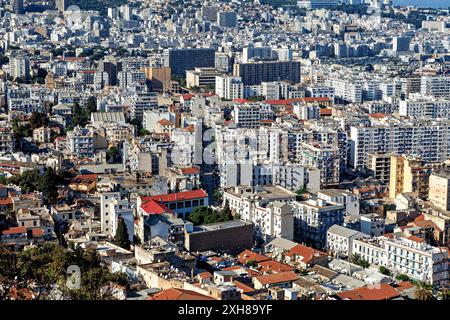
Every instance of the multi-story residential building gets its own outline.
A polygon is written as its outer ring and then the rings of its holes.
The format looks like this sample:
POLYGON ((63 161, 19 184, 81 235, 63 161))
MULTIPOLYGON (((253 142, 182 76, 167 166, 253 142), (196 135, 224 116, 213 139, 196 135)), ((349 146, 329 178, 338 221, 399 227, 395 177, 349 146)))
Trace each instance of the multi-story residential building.
POLYGON ((450 100, 435 100, 425 99, 412 99, 401 101, 399 103, 399 115, 422 119, 427 118, 435 119, 436 118, 450 118, 450 100))
POLYGON ((429 96, 436 98, 450 98, 450 75, 435 75, 433 76, 422 76, 421 81, 421 88, 420 92, 422 95, 429 96))
POLYGON ((433 172, 429 178, 429 194, 428 198, 433 204, 436 208, 442 210, 446 211, 450 211, 450 174, 446 172, 433 172))
POLYGON ((399 273, 405 274, 411 278, 431 284, 435 287, 447 287, 449 277, 448 268, 448 251, 443 249, 427 245, 422 239, 412 236, 408 238, 395 237, 390 238, 384 242, 387 257, 386 258, 388 268, 399 273))
POLYGON ((368 163, 367 168, 373 177, 379 180, 384 184, 389 185, 390 180, 390 176, 391 170, 390 172, 391 158, 392 154, 388 153, 378 153, 368 153, 368 163))
POLYGON ((143 113, 148 110, 153 110, 157 109, 158 105, 157 96, 156 92, 138 92, 132 97, 132 101, 130 107, 130 117, 137 120, 142 121, 143 119, 143 113))
POLYGON ((384 152, 409 155, 413 156, 421 156, 424 161, 431 162, 443 161, 450 157, 450 124, 447 120, 443 121, 427 122, 423 120, 419 122, 410 122, 378 124, 370 127, 364 126, 351 126, 350 131, 351 146, 350 149, 350 166, 356 169, 367 168, 368 154, 376 152, 384 152))
POLYGON ((203 189, 197 189, 199 190, 185 191, 177 193, 138 197, 137 206, 139 215, 152 214, 160 214, 164 212, 170 212, 176 214, 179 218, 186 219, 192 211, 196 208, 204 206, 208 206, 208 195, 203 189))
POLYGON ((294 239, 298 242, 305 242, 319 248, 325 246, 326 242, 327 232, 330 227, 334 225, 342 225, 344 221, 345 205, 329 202, 328 201, 318 198, 316 199, 309 199, 305 201, 293 203, 294 221, 294 239))
POLYGON ((353 241, 353 254, 357 254, 363 259, 372 264, 380 266, 384 266, 396 274, 404 274, 413 279, 425 282, 432 285, 436 288, 448 285, 448 251, 426 244, 423 239, 413 236, 406 238, 394 235, 388 237, 384 236, 373 238, 361 238, 353 241))
POLYGON ((311 143, 303 143, 302 147, 301 160, 300 160, 303 165, 307 165, 318 168, 321 173, 321 185, 327 185, 334 184, 339 182, 340 176, 340 160, 339 149, 334 146, 313 142, 311 143))
POLYGON ((215 88, 216 81, 216 77, 221 76, 222 72, 217 71, 214 67, 198 67, 193 70, 186 70, 186 85, 188 88, 195 87, 211 88, 215 88))
POLYGON ((94 136, 93 132, 87 128, 83 128, 76 126, 73 130, 67 133, 66 144, 67 152, 73 156, 81 158, 84 157, 90 158, 94 156, 94 136))
POLYGON ((33 140, 39 143, 46 143, 50 142, 51 136, 51 129, 47 127, 41 127, 33 130, 33 140))
POLYGON ((0 129, 0 154, 10 154, 14 152, 15 148, 15 143, 14 134, 11 128, 10 128, 6 126, 2 126, 0 129))
POLYGON ((215 50, 211 48, 187 48, 185 49, 169 49, 165 51, 165 58, 164 62, 166 67, 170 67, 172 76, 184 76, 187 69, 188 70, 192 70, 198 67, 215 67, 215 50))
POLYGON ((260 126, 261 114, 261 105, 254 103, 252 104, 248 103, 243 104, 237 104, 234 106, 233 115, 234 120, 237 126, 241 128, 257 128, 260 126))
POLYGON ((22 54, 18 54, 16 55, 12 55, 9 62, 10 74, 14 79, 29 79, 30 77, 30 61, 28 57, 28 56, 22 54))
POLYGON ((429 190, 429 180, 432 170, 431 166, 426 164, 421 158, 410 157, 391 155, 389 197, 393 200, 399 193, 417 192, 420 198, 427 199, 429 190))
POLYGON ((324 189, 317 192, 317 197, 325 200, 328 202, 334 203, 341 204, 345 205, 345 215, 349 215, 355 217, 359 216, 360 210, 360 205, 358 196, 350 192, 344 190, 336 189, 324 189))
POLYGON ((228 188, 224 193, 224 203, 227 202, 232 210, 239 215, 240 219, 254 224, 255 228, 255 235, 259 240, 269 241, 276 237, 280 237, 285 239, 292 240, 294 236, 293 227, 294 225, 292 208, 289 203, 295 199, 295 195, 278 187, 266 187, 262 193, 253 193, 251 189, 246 189, 242 187, 228 188), (256 198, 257 194, 260 198, 256 198))
POLYGON ((297 5, 301 8, 316 9, 321 9, 334 7, 338 5, 338 1, 336 0, 299 0, 301 1, 297 1, 297 5))
POLYGON ((288 99, 288 94, 290 86, 288 82, 284 81, 277 81, 273 82, 261 82, 261 94, 268 100, 273 100, 288 99))
POLYGON ((234 64, 233 71, 233 75, 241 77, 244 85, 258 85, 262 82, 269 82, 287 80, 296 83, 300 82, 300 61, 263 61, 265 62, 241 63, 234 64))
POLYGON ((371 213, 367 214, 361 215, 360 220, 360 231, 363 233, 368 235, 372 237, 377 237, 383 235, 385 231, 385 219, 381 216, 375 213, 371 213))
POLYGON ((333 254, 338 257, 344 256, 345 257, 351 257, 353 253, 353 240, 363 238, 368 238, 369 236, 361 232, 357 231, 337 225, 334 225, 329 228, 327 232, 327 236, 326 249, 333 254))
POLYGON ((217 24, 222 28, 232 28, 236 27, 237 23, 237 16, 236 12, 226 11, 222 11, 217 13, 217 24))
POLYGON ((119 219, 123 219, 127 228, 128 237, 131 242, 133 242, 134 232, 134 218, 133 209, 127 198, 122 198, 120 192, 113 192, 109 193, 100 193, 100 206, 101 228, 102 233, 110 237, 114 238, 116 234, 119 219))
POLYGON ((363 101, 363 86, 361 82, 356 79, 340 78, 330 78, 332 79, 327 79, 326 84, 330 87, 334 89, 335 97, 336 98, 345 102, 360 103, 363 101))
POLYGON ((239 99, 244 98, 244 86, 240 77, 237 77, 224 75, 222 76, 216 76, 215 83, 215 92, 220 98, 224 98, 230 100, 239 99))

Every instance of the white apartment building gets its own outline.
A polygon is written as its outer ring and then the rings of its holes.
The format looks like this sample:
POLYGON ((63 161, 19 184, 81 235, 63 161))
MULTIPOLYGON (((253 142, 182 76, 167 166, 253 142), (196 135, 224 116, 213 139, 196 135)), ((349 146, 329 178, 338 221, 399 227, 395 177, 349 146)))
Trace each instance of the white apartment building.
POLYGON ((315 142, 310 143, 303 143, 301 153, 301 164, 311 166, 318 168, 321 174, 321 185, 326 185, 333 184, 339 182, 340 174, 340 157, 339 148, 332 145, 328 145, 315 142))
POLYGON ((111 237, 115 237, 118 224, 120 218, 124 219, 126 225, 129 238, 131 242, 133 241, 134 231, 134 219, 133 210, 129 202, 126 198, 121 198, 120 192, 113 192, 109 193, 100 193, 100 204, 101 226, 102 233, 106 235, 111 237))
POLYGON ((432 76, 423 76, 421 79, 421 87, 420 94, 427 96, 431 96, 435 98, 450 98, 450 75, 434 75, 432 76))
POLYGON ((350 192, 344 190, 336 189, 324 189, 317 192, 317 197, 326 201, 340 204, 345 205, 345 215, 349 215, 355 217, 359 216, 360 205, 358 196, 350 192))
POLYGON ((306 88, 306 96, 308 97, 312 97, 316 98, 323 97, 329 98, 332 102, 334 102, 335 94, 335 90, 333 87, 325 86, 310 86, 306 88))
POLYGON ((426 99, 421 99, 410 99, 399 102, 399 115, 422 119, 425 118, 429 118, 433 119, 438 118, 450 118, 450 100, 436 100, 432 98, 426 99))
POLYGON ((385 266, 393 272, 399 274, 404 274, 415 280, 423 281, 437 287, 448 285, 448 251, 428 245, 421 238, 413 237, 406 238, 394 235, 389 237, 382 236, 375 238, 361 238, 353 241, 353 254, 358 254, 365 260, 372 264, 380 266, 385 266))
POLYGON ((23 55, 13 55, 10 57, 9 66, 9 73, 14 79, 19 78, 29 79, 30 77, 30 61, 28 57, 23 55))
POLYGON ((229 76, 223 75, 221 76, 216 76, 215 81, 215 93, 221 98, 231 100, 244 98, 244 86, 241 77, 233 76, 229 76))
POLYGON ((420 156, 427 162, 433 162, 444 161, 450 157, 450 122, 447 120, 443 121, 426 122, 426 121, 394 123, 377 124, 370 127, 354 126, 350 127, 350 138, 352 142, 350 150, 350 166, 354 168, 360 168, 367 167, 368 155, 370 153, 382 152, 420 156))
POLYGON ((78 157, 94 157, 94 135, 92 131, 86 128, 82 128, 78 126, 71 131, 67 133, 66 144, 67 152, 72 155, 78 157))
POLYGON ((334 225, 342 225, 344 221, 345 205, 325 201, 325 200, 318 198, 316 199, 310 199, 300 202, 293 202, 294 220, 294 239, 298 242, 305 242, 316 247, 322 247, 326 245, 327 232, 330 227, 334 225))
POLYGON ((359 80, 351 79, 353 80, 342 78, 333 78, 326 80, 326 85, 333 88, 335 93, 335 97, 340 99, 346 101, 354 103, 361 103, 363 100, 363 90, 364 88, 362 84, 359 80))
POLYGON ((134 95, 131 100, 130 111, 130 117, 133 119, 137 119, 141 121, 143 120, 143 113, 148 110, 153 110, 157 109, 158 105, 157 94, 156 92, 139 92, 134 95))
POLYGON ((261 94, 268 100, 272 100, 287 99, 290 86, 289 83, 281 81, 282 82, 261 82, 261 94))
POLYGON ((234 106, 233 115, 234 121, 238 127, 243 128, 258 128, 260 125, 260 121, 261 117, 260 110, 261 108, 259 104, 254 104, 246 103, 244 104, 237 104, 234 106))
POLYGON ((247 191, 241 187, 226 190, 223 195, 224 203, 228 201, 230 208, 240 215, 240 219, 248 222, 252 222, 255 226, 255 233, 258 238, 265 241, 269 241, 276 237, 293 240, 294 236, 293 228, 294 224, 292 208, 289 202, 296 198, 294 194, 286 193, 281 192, 273 197, 267 198, 262 194, 247 191))
POLYGON ((353 253, 353 240, 370 237, 363 233, 338 225, 334 225, 329 228, 327 232, 327 236, 326 249, 330 252, 339 257, 343 256, 347 257, 351 257, 353 253))

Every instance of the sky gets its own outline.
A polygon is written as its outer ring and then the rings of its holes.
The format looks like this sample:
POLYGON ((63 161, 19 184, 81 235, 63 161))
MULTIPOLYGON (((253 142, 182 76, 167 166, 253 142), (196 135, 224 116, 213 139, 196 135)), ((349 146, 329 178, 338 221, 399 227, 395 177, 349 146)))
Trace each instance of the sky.
POLYGON ((445 8, 446 8, 450 7, 450 0, 393 0, 395 6, 396 5, 409 5, 423 7, 445 8))

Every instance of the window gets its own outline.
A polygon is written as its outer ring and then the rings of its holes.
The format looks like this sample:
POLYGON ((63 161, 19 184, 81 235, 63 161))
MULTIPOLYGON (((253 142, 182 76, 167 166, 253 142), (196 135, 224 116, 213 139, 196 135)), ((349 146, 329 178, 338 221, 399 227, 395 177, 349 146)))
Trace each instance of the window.
POLYGON ((171 203, 170 205, 170 209, 176 209, 176 203, 171 203))

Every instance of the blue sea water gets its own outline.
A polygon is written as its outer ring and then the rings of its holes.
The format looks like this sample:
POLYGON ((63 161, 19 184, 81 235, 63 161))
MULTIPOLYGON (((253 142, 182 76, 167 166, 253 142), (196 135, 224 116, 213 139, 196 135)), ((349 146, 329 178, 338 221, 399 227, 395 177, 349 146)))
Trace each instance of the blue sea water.
POLYGON ((446 8, 450 7, 450 0, 393 0, 393 4, 396 5, 406 5, 419 7, 438 8, 446 8))

